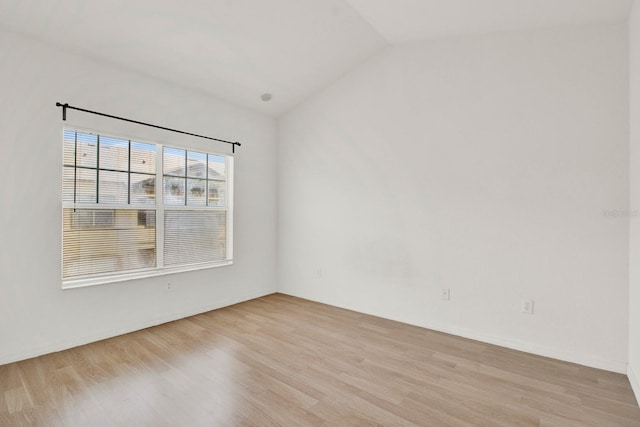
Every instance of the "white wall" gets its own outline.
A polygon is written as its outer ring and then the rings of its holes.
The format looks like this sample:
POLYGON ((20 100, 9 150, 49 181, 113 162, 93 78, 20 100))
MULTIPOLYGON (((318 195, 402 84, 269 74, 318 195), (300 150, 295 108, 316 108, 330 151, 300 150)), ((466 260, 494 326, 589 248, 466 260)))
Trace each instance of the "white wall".
POLYGON ((389 48, 278 120, 279 167, 278 280, 281 292, 549 356, 621 372, 626 371, 628 327, 628 219, 604 217, 603 210, 628 210, 628 41, 626 24, 529 31, 443 40, 389 48), (520 299, 535 299, 535 315, 520 314, 520 299), (451 302, 440 300, 440 288, 451 288, 451 302))
MULTIPOLYGON (((276 217, 275 121, 202 95, 84 58, 61 52, 8 33, 0 33, 0 81, 2 85, 0 107, 0 175, 2 208, 0 212, 1 235, 0 286, 0 364, 80 344, 271 293, 276 289, 275 277, 276 217), (237 152, 235 182, 235 265, 227 267, 72 290, 61 290, 61 193, 62 129, 61 110, 55 107, 56 101, 222 138, 241 141, 243 145, 237 152), (169 279, 174 285, 174 292, 165 292, 169 279)), ((68 124, 162 142, 173 142, 211 151, 230 152, 228 146, 70 111, 68 124)))
POLYGON ((630 148, 630 162, 632 166, 630 171, 631 199, 630 206, 635 212, 630 224, 630 287, 629 308, 630 312, 629 329, 629 362, 628 375, 638 401, 640 402, 640 222, 640 125, 640 0, 635 0, 629 21, 630 55, 630 148))

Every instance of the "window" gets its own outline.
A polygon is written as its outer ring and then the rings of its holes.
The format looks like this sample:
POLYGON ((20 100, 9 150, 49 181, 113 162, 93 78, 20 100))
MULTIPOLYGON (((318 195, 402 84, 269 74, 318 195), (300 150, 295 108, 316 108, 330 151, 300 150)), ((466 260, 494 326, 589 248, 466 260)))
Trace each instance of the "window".
POLYGON ((233 157, 115 137, 72 129, 63 129, 63 250, 62 271, 63 287, 74 287, 220 265, 230 264, 232 259, 232 197, 233 157))

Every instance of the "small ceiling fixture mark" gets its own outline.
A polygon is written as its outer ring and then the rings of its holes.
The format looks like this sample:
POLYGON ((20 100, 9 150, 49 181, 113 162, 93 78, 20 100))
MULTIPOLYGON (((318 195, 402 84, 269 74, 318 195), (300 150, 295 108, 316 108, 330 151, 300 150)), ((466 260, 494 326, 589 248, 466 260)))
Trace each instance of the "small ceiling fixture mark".
POLYGON ((272 94, 268 93, 265 93, 261 95, 261 97, 262 101, 267 102, 271 100, 272 98, 272 94))

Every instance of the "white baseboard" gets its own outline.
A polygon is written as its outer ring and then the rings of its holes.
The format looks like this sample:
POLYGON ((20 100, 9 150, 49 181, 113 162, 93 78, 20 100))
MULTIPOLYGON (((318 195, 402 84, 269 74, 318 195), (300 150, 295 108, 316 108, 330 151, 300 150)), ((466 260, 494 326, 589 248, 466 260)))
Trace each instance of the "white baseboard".
POLYGON ((636 398, 636 402, 640 405, 640 377, 637 376, 635 371, 632 368, 630 364, 627 368, 627 375, 636 398))
POLYGON ((416 325, 430 329, 478 341, 532 354, 603 370, 624 374, 627 372, 627 362, 607 360, 582 354, 582 353, 567 351, 555 348, 547 347, 511 339, 507 339, 477 332, 478 331, 455 327, 435 325, 416 325))
MULTIPOLYGON (((391 316, 384 316, 377 313, 367 312, 362 313, 424 328, 503 347, 519 351, 599 369, 623 374, 627 374, 627 362, 607 360, 582 354, 583 353, 567 351, 555 348, 551 348, 527 342, 485 334, 471 329, 463 328, 449 325, 423 322, 410 322, 405 319, 391 316)), ((321 303, 330 305, 349 310, 356 311, 352 308, 335 304, 331 302, 316 300, 321 303)), ((291 293, 290 295, 304 299, 311 299, 301 295, 296 295, 291 293)), ((286 292, 280 291, 280 293, 289 294, 286 292)))
POLYGON ((53 342, 12 354, 0 355, 0 365, 11 363, 35 357, 76 347, 109 338, 133 332, 184 318, 229 306, 275 293, 273 292, 266 292, 268 293, 248 296, 246 295, 215 302, 217 303, 202 306, 198 308, 181 312, 166 314, 157 318, 148 320, 127 328, 118 330, 112 329, 105 329, 100 331, 96 331, 81 337, 68 338, 53 342))

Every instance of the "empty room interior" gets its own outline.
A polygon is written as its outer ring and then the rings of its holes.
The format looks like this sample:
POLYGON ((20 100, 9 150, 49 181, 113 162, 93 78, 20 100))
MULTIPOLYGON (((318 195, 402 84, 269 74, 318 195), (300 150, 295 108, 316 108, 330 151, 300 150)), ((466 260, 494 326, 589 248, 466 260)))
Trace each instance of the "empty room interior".
POLYGON ((260 0, 165 1, 0 0, 0 178, 2 185, 0 281, 0 426, 640 426, 640 0, 260 0))

